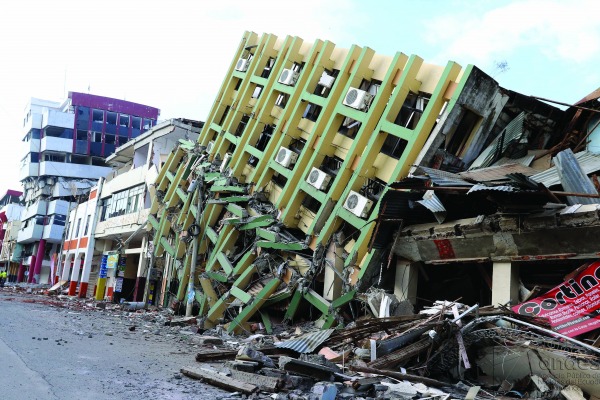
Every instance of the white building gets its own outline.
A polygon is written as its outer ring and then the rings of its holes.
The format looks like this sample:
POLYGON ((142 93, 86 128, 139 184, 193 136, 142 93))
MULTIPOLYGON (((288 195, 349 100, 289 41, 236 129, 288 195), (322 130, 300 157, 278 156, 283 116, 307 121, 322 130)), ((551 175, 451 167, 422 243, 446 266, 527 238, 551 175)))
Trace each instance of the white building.
MULTIPOLYGON (((70 281, 69 294, 85 297, 95 293, 97 299, 108 298, 114 300, 143 301, 150 264, 146 255, 150 241, 146 228, 151 199, 154 194, 154 182, 162 164, 180 139, 197 140, 202 124, 196 121, 173 119, 160 123, 144 134, 120 147, 105 161, 114 168, 91 192, 88 200, 78 205, 70 214, 68 238, 65 242, 62 254, 62 281, 70 281)), ((150 292, 149 302, 153 302, 158 289, 158 275, 150 274, 149 288, 150 292)))
MULTIPOLYGON (((16 242, 18 232, 20 228, 20 218, 23 207, 20 199, 22 192, 12 190, 8 190, 5 195, 0 198, 0 265, 1 269, 7 272, 7 280, 10 282, 16 282, 18 278, 20 257, 21 252, 20 247, 16 242)), ((20 276, 20 282, 24 278, 20 276)))
POLYGON ((28 269, 28 282, 45 283, 57 280, 51 260, 52 254, 56 254, 63 239, 65 225, 70 203, 77 203, 81 196, 86 196, 99 179, 112 170, 105 162, 105 158, 114 153, 114 148, 137 137, 155 124, 159 113, 158 109, 131 102, 83 93, 70 92, 68 98, 62 103, 32 98, 25 110, 23 130, 25 149, 20 168, 20 179, 24 188, 23 195, 25 206, 21 216, 22 223, 16 241, 23 246, 21 270, 28 269))

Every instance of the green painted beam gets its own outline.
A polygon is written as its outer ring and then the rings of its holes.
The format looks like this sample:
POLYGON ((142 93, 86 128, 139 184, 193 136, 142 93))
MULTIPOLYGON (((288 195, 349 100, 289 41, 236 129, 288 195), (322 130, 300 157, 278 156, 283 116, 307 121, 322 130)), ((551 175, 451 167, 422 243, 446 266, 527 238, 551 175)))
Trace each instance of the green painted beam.
POLYGON ((226 209, 233 214, 241 218, 246 218, 248 217, 248 213, 246 209, 236 204, 230 204, 226 206, 226 209))
POLYGON ((322 329, 329 329, 335 324, 336 320, 335 316, 333 315, 323 315, 323 316, 325 320, 321 328, 322 329))
POLYGON ((236 276, 244 273, 249 266, 250 266, 252 262, 255 258, 256 257, 252 252, 248 251, 241 257, 234 267, 232 275, 236 276))
POLYGON ((291 300, 285 315, 284 317, 284 321, 292 321, 294 318, 301 301, 303 296, 302 295, 301 289, 297 289, 294 293, 291 300))
POLYGON ((220 221, 222 225, 239 225, 244 223, 245 221, 244 219, 240 218, 225 218, 220 221))
POLYGON ((256 230, 257 236, 272 242, 276 242, 278 239, 278 234, 275 232, 265 229, 259 228, 257 229, 256 230))
POLYGON ((223 274, 219 272, 209 271, 207 271, 206 274, 208 277, 212 279, 220 282, 227 283, 228 279, 228 277, 223 274))
POLYGON ((239 203, 248 202, 251 198, 252 200, 252 196, 230 196, 228 197, 222 197, 216 200, 210 200, 209 203, 214 202, 219 204, 232 203, 239 203))
POLYGON ((176 189, 176 192, 179 197, 184 203, 186 202, 188 198, 188 194, 186 192, 182 191, 184 190, 180 187, 176 189))
POLYGON ((287 290, 283 292, 278 294, 271 297, 266 301, 264 305, 265 307, 282 301, 287 299, 291 297, 292 295, 291 291, 287 290))
POLYGON ((322 314, 328 314, 331 306, 331 303, 324 298, 315 291, 309 288, 303 295, 304 298, 319 310, 322 314))
POLYGON ((275 220, 274 216, 268 215, 260 215, 262 216, 253 217, 247 220, 248 222, 238 228, 240 231, 258 228, 272 225, 275 220))
POLYGON ((319 190, 305 181, 301 181, 301 189, 311 196, 317 200, 322 204, 326 201, 327 197, 327 193, 324 192, 319 190))
POLYGON ((236 332, 236 333, 240 332, 242 327, 262 306, 265 302, 281 283, 281 280, 277 278, 272 278, 263 288, 251 301, 248 305, 246 305, 240 313, 236 316, 227 329, 229 333, 236 332))
POLYGON ((230 142, 237 146, 239 144, 240 138, 236 136, 235 136, 229 132, 225 132, 224 134, 224 138, 228 140, 230 142))
POLYGON ((159 223, 157 219, 152 215, 149 215, 148 218, 148 220, 152 227, 155 231, 158 231, 159 227, 159 223))
POLYGON ((306 249, 308 247, 303 243, 296 242, 292 243, 282 243, 263 241, 256 242, 256 247, 275 249, 279 250, 298 251, 306 249))
POLYGON ((190 154, 190 160, 187 164, 185 168, 184 172, 182 176, 182 180, 187 180, 192 171, 192 168, 196 161, 199 157, 200 156, 196 154, 192 154, 191 156, 190 154))
POLYGON ((246 188, 242 186, 234 186, 218 185, 214 184, 210 189, 211 192, 223 192, 242 193, 246 193, 246 188))
POLYGON ((352 300, 353 300, 356 293, 356 290, 352 290, 344 294, 338 298, 333 300, 331 303, 332 309, 336 309, 346 304, 352 300))
POLYGON ((230 294, 235 297, 241 301, 245 304, 247 304, 251 301, 252 297, 251 295, 239 288, 235 286, 234 286, 230 288, 230 294))
POLYGON ((165 237, 161 237, 160 239, 160 243, 161 245, 167 253, 168 253, 173 257, 175 257, 175 250, 170 244, 165 237))
POLYGON ((265 327, 265 329, 268 334, 272 334, 273 333, 273 329, 271 319, 268 313, 260 311, 261 319, 262 317, 263 324, 265 327))
POLYGON ((217 180, 221 178, 221 173, 219 172, 208 172, 204 174, 204 180, 207 182, 211 182, 217 180))
POLYGON ((211 226, 206 226, 205 231, 206 235, 213 244, 217 244, 216 243, 218 239, 218 235, 211 226))
POLYGON ((233 266, 231 262, 223 252, 218 252, 217 255, 217 259, 223 270, 227 275, 230 275, 233 271, 233 266))

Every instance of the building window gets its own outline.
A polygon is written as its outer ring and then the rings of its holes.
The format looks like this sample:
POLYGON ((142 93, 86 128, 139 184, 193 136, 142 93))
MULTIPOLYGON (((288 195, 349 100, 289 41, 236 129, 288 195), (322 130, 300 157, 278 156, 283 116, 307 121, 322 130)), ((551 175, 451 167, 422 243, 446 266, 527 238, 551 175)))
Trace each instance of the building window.
POLYGON ((84 230, 84 236, 87 236, 89 228, 90 221, 91 215, 87 215, 86 220, 86 222, 84 230))
POLYGON ((309 103, 306 107, 304 112, 302 117, 316 122, 321 112, 322 108, 322 107, 315 104, 309 103))
POLYGON ((57 162, 65 162, 66 160, 66 154, 62 153, 42 152, 44 161, 57 162))
POLYGON ((75 237, 79 237, 79 234, 81 222, 81 218, 79 218, 77 222, 77 224, 75 232, 75 237))
POLYGON ((61 226, 65 226, 66 220, 66 215, 56 214, 53 217, 53 224, 61 226))
POLYGON ((395 159, 400 159, 404 151, 408 144, 409 143, 405 140, 392 134, 388 134, 381 149, 381 153, 385 154, 395 159))
POLYGON ((408 129, 414 129, 417 125, 428 103, 429 99, 426 94, 409 92, 399 112, 394 121, 394 123, 408 129))
POLYGON ((106 220, 106 219, 135 212, 143 208, 144 189, 144 185, 138 185, 138 186, 113 194, 113 196, 106 201, 106 205, 100 220, 106 220))
POLYGON ((136 187, 129 190, 128 202, 127 207, 126 214, 131 213, 138 211, 141 207, 144 191, 144 187, 145 186, 141 185, 136 187))
POLYGON ((341 134, 353 139, 355 138, 361 126, 361 122, 348 117, 345 117, 338 131, 341 134))

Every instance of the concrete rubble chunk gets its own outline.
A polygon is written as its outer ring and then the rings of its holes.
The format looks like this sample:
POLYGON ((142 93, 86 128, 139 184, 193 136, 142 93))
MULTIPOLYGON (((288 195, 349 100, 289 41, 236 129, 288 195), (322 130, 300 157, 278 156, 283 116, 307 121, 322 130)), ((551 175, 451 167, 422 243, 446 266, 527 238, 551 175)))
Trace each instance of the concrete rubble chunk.
POLYGON ((565 400, 585 400, 585 398, 582 391, 579 387, 572 385, 570 385, 561 390, 561 394, 567 399, 565 400))
POLYGON ((312 394, 310 397, 311 400, 335 400, 338 392, 337 388, 335 384, 329 383, 319 382, 314 386, 312 390, 312 394))
POLYGON ((283 356, 279 358, 279 368, 289 372, 311 377, 317 379, 330 381, 333 380, 334 373, 337 371, 330 367, 310 362, 298 360, 290 357, 283 356))
POLYGON ((546 384, 542 378, 536 375, 532 375, 531 378, 532 381, 540 392, 544 393, 550 390, 549 386, 546 384))
POLYGON ((275 367, 273 360, 266 356, 261 352, 255 349, 248 345, 245 345, 240 348, 236 356, 236 359, 241 360, 250 361, 254 361, 259 363, 267 367, 275 367))
POLYGON ((213 336, 202 336, 198 338, 198 344, 205 345, 214 345, 216 346, 223 345, 223 339, 213 336))

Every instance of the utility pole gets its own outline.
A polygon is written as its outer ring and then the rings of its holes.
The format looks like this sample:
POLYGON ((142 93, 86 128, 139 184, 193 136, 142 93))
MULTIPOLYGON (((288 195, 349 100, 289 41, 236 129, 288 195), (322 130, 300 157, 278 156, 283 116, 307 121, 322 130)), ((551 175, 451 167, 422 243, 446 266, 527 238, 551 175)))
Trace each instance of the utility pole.
POLYGON ((194 224, 189 228, 188 232, 193 235, 192 250, 192 255, 187 294, 186 317, 191 317, 192 313, 193 303, 195 295, 194 284, 198 252, 199 232, 199 225, 201 218, 203 191, 203 169, 201 168, 195 182, 190 187, 188 191, 195 192, 197 193, 196 206, 196 215, 194 224))

